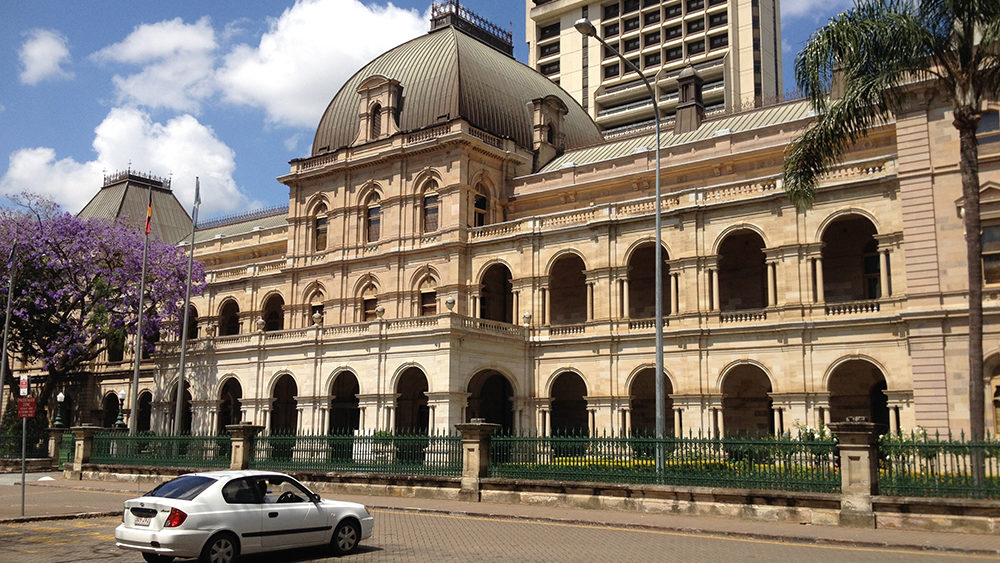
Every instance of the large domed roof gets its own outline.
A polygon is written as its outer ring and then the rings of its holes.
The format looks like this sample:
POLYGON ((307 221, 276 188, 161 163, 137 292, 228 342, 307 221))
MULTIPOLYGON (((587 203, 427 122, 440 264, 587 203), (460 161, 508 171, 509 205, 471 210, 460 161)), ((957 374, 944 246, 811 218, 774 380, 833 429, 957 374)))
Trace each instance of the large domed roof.
POLYGON ((523 147, 532 148, 532 125, 531 100, 554 94, 569 108, 561 128, 568 149, 601 143, 602 137, 596 124, 570 95, 536 71, 453 27, 446 26, 391 49, 366 65, 347 81, 330 103, 318 126, 312 149, 312 156, 351 145, 359 131, 359 84, 375 74, 400 82, 403 98, 399 112, 399 131, 412 131, 461 117, 476 127, 503 138, 510 138, 523 147))

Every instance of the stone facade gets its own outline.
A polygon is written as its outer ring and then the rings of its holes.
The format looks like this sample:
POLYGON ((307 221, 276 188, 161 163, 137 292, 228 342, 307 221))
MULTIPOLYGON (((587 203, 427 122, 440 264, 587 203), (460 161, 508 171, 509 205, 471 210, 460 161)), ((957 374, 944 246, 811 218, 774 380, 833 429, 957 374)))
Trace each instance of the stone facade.
MULTIPOLYGON (((213 433, 242 420, 276 432, 418 430, 447 431, 474 418, 527 432, 641 433, 653 430, 654 395, 653 242, 655 164, 649 134, 564 150, 539 161, 545 142, 528 148, 455 117, 439 125, 388 134, 294 161, 281 181, 289 190, 289 208, 201 228, 193 251, 208 267, 208 290, 194 301, 198 331, 187 352, 193 432, 213 433)), ((703 121, 694 133, 665 134, 662 145, 665 369, 668 431, 677 434, 785 432, 860 415, 898 429, 961 430, 968 427, 965 279, 957 141, 949 113, 931 97, 915 98, 912 104, 875 129, 823 178, 814 206, 802 211, 789 204, 781 185, 782 153, 812 118, 803 100, 703 121)), ((177 342, 165 342, 143 371, 140 394, 148 403, 152 430, 171 428, 177 377, 177 342)), ((985 216, 1000 210, 987 196, 1000 179, 1000 140, 985 131, 980 141, 985 216)), ((986 342, 988 375, 997 371, 999 285, 986 284, 986 342)), ((108 392, 126 383, 111 367, 97 366, 99 387, 108 392)))

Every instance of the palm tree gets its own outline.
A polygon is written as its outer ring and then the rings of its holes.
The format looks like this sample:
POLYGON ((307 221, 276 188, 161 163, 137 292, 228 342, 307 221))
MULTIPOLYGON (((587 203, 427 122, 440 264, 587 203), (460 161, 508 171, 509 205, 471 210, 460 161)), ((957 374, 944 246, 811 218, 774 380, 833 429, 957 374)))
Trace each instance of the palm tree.
POLYGON ((796 81, 811 102, 819 116, 789 148, 784 165, 784 185, 790 199, 802 209, 813 200, 818 177, 872 126, 884 122, 907 94, 906 85, 937 80, 937 94, 946 98, 953 112, 953 124, 960 138, 960 167, 963 195, 963 216, 967 247, 969 302, 969 395, 971 440, 982 440, 984 433, 984 395, 982 329, 982 274, 977 131, 984 101, 1000 94, 1000 3, 996 0, 858 0, 855 7, 831 19, 827 25, 815 32, 795 62, 796 81), (838 95, 827 96, 834 85, 838 95))

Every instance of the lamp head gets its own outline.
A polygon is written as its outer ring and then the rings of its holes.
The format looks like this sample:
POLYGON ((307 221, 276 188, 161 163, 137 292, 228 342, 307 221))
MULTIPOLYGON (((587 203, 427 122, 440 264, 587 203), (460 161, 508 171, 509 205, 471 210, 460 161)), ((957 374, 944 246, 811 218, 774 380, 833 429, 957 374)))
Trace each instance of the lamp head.
POLYGON ((59 392, 56 397, 57 402, 61 404, 62 403, 63 403, 65 399, 65 394, 64 396, 63 392, 59 392))
POLYGON ((120 390, 118 393, 118 398, 122 401, 124 401, 126 394, 124 390, 120 390))
POLYGON ((594 25, 586 18, 581 18, 574 23, 574 26, 577 31, 586 36, 592 37, 596 36, 596 29, 594 25))

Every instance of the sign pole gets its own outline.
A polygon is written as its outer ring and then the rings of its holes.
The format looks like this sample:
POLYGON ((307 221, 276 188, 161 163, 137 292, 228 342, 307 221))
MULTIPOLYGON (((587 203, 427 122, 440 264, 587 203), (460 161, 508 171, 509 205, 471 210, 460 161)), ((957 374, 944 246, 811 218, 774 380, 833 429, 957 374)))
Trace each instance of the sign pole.
POLYGON ((27 418, 22 418, 22 433, 21 466, 21 508, 20 515, 25 517, 25 504, 26 472, 26 432, 27 418))

